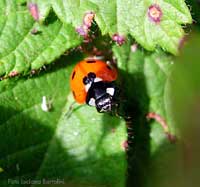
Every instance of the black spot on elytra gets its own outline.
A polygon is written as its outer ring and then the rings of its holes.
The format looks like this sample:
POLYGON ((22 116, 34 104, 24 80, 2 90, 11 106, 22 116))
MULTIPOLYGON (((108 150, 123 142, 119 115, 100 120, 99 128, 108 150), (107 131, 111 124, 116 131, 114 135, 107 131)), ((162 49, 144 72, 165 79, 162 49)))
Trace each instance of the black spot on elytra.
POLYGON ((71 78, 72 78, 72 81, 74 79, 76 72, 77 71, 74 71, 71 78))
POLYGON ((88 60, 85 62, 90 63, 96 63, 96 61, 94 60, 88 60))
POLYGON ((72 94, 73 93, 74 98, 76 98, 75 92, 73 90, 72 94))

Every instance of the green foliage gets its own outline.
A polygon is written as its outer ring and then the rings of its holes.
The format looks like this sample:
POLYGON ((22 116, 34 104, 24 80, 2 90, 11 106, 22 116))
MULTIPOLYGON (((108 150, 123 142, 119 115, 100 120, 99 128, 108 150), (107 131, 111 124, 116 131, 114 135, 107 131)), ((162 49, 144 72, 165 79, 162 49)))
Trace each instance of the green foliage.
POLYGON ((75 32, 74 28, 70 24, 66 24, 57 19, 53 13, 47 18, 45 24, 41 25, 34 21, 29 12, 27 7, 23 4, 17 3, 17 1, 10 1, 6 0, 0 2, 1 15, 0 16, 0 45, 1 43, 0 52, 0 76, 11 75, 14 73, 19 74, 25 74, 30 73, 31 70, 36 70, 47 64, 51 63, 68 49, 76 46, 82 41, 79 37, 75 32))
POLYGON ((128 0, 118 1, 114 0, 110 1, 106 0, 89 0, 91 1, 86 0, 82 1, 76 0, 57 0, 59 1, 51 0, 34 0, 33 2, 38 4, 41 15, 41 20, 45 18, 48 14, 51 6, 61 21, 65 23, 72 23, 73 26, 78 27, 82 24, 83 15, 89 11, 93 11, 96 15, 95 20, 103 34, 109 33, 111 36, 116 33, 122 35, 126 35, 131 34, 135 39, 139 43, 145 48, 149 50, 154 50, 157 45, 161 46, 165 50, 177 55, 179 42, 184 34, 181 24, 191 23, 192 19, 184 0, 175 1, 169 0, 165 0, 155 1, 160 7, 163 15, 160 23, 151 22, 148 16, 148 8, 152 5, 156 3, 152 0, 147 1, 143 0, 128 0))
POLYGON ((1 46, 0 51, 0 76, 4 76, 16 74, 26 74, 33 70, 41 68, 44 65, 51 63, 68 49, 72 48, 79 45, 81 40, 75 32, 74 27, 79 27, 82 23, 84 14, 89 11, 93 11, 96 15, 95 19, 103 35, 104 34, 109 33, 111 36, 116 33, 123 35, 131 34, 143 47, 149 50, 154 50, 156 45, 160 46, 165 50, 170 52, 176 54, 180 40, 184 34, 180 24, 191 23, 191 16, 184 2, 185 1, 160 1, 159 6, 161 7, 163 14, 162 21, 158 24, 151 22, 148 17, 148 7, 154 2, 136 1, 102 1, 99 5, 99 1, 83 1, 59 0, 55 1, 39 0, 29 1, 37 3, 39 19, 43 24, 34 21, 29 12, 25 0, 21 1, 9 1, 7 0, 0 3, 1 14, 0 19, 0 42, 1 46), (51 6, 56 15, 51 11, 51 6))
MULTIPOLYGON (((1 152, 0 165, 3 170, 0 174, 0 185, 3 186, 11 185, 15 178, 17 181, 28 180, 37 181, 56 179, 64 180, 66 184, 86 186, 93 183, 93 186, 107 185, 116 186, 124 186, 126 165, 125 158, 125 152, 123 147, 123 143, 126 139, 126 133, 124 121, 106 114, 98 114, 95 109, 88 106, 83 106, 73 105, 73 100, 69 88, 69 76, 73 66, 71 63, 66 66, 62 61, 60 66, 52 67, 53 70, 50 70, 44 74, 30 78, 5 80, 0 82, 0 101, 1 105, 0 122, 0 140, 1 138, 0 148, 1 152), (45 96, 50 107, 48 112, 43 111, 41 105, 43 96, 45 96)), ((63 61, 74 60, 72 57, 68 59, 64 58, 63 61)))
MULTIPOLYGON (((134 138, 129 140, 133 142, 133 144, 129 153, 129 163, 132 167, 129 172, 130 176, 128 179, 129 185, 143 186, 151 180, 149 173, 149 167, 159 160, 162 153, 166 150, 175 148, 175 146, 170 144, 169 140, 167 139, 163 130, 157 122, 153 121, 149 121, 145 118, 148 112, 154 112, 161 115, 168 122, 171 133, 175 133, 170 113, 168 92, 169 88, 168 81, 173 65, 172 57, 167 55, 162 52, 158 51, 156 53, 150 54, 143 52, 139 49, 133 53, 131 50, 131 46, 128 44, 121 47, 115 46, 113 50, 115 55, 118 60, 118 64, 122 71, 121 73, 124 79, 121 85, 122 89, 125 90, 124 97, 128 99, 123 109, 128 116, 132 118, 132 120, 129 119, 129 124, 133 132, 134 138), (151 159, 155 157, 155 161, 151 159)), ((166 165, 161 161, 158 165, 163 168, 166 165)))
MULTIPOLYGON (((197 66, 191 68, 187 65, 188 69, 192 72, 187 74, 187 69, 173 73, 174 63, 174 57, 166 52, 176 55, 185 33, 182 26, 192 22, 192 18, 184 0, 125 0, 121 1, 93 0, 5 0, 0 2, 0 75, 2 79, 0 83, 0 172, 0 186, 5 187, 9 186, 13 187, 18 182, 23 186, 31 186, 22 182, 29 180, 41 183, 56 179, 62 180, 66 186, 81 187, 91 186, 95 187, 106 186, 110 187, 139 186, 159 186, 159 183, 163 187, 167 184, 166 177, 168 170, 174 176, 169 179, 174 181, 181 169, 177 165, 182 165, 180 146, 171 144, 166 137, 160 125, 154 120, 147 120, 146 116, 150 112, 154 112, 160 115, 167 121, 170 131, 177 135, 181 134, 175 125, 178 117, 173 115, 180 109, 185 109, 182 105, 185 97, 178 90, 182 90, 190 96, 195 94, 187 91, 190 87, 193 91, 192 82, 198 83, 198 75, 193 79, 193 71, 198 72, 197 66), (114 115, 97 113, 95 108, 84 105, 75 104, 69 86, 69 79, 73 66, 87 54, 82 54, 75 49, 84 40, 76 33, 76 29, 83 25, 83 19, 86 13, 91 11, 95 13, 95 19, 90 35, 96 34, 96 38, 90 44, 84 43, 83 47, 91 49, 97 46, 111 59, 111 49, 117 61, 119 76, 117 83, 120 89, 120 103, 119 110, 114 115), (158 21, 152 21, 148 14, 150 5, 156 6, 161 15, 158 21), (126 37, 126 42, 122 46, 116 45, 111 42, 113 34, 126 37), (32 14, 38 14, 39 19, 34 18, 29 9, 30 3, 35 6, 32 14), (188 86, 184 87, 181 79, 182 73, 187 75, 185 79, 188 86), (128 152, 124 151, 127 138, 129 143, 128 152), (168 162, 175 165, 167 170, 168 162), (178 101, 177 108, 173 109, 175 101, 178 101), (15 77, 18 73, 21 77, 15 77), (175 89, 176 95, 172 95, 175 89), (47 106, 47 112, 43 107, 47 106), (171 87, 172 83, 176 87, 171 87)), ((190 60, 190 54, 182 58, 190 60)), ((182 119, 182 112, 178 118, 178 120, 182 119)))
POLYGON ((200 175, 199 170, 200 166, 199 161, 200 152, 199 139, 200 134, 199 123, 199 114, 200 110, 199 106, 200 84, 199 85, 200 80, 199 73, 200 66, 199 61, 200 55, 198 51, 200 50, 199 43, 200 41, 199 34, 193 34, 185 48, 181 52, 181 56, 177 58, 173 67, 173 70, 168 80, 170 84, 168 91, 167 90, 171 103, 169 107, 171 112, 170 115, 173 120, 173 124, 176 129, 178 140, 176 145, 171 146, 164 144, 162 145, 162 149, 158 149, 156 153, 152 158, 150 168, 149 170, 150 176, 148 183, 150 187, 165 187, 172 186, 183 187, 192 186, 197 187, 200 183, 200 175))

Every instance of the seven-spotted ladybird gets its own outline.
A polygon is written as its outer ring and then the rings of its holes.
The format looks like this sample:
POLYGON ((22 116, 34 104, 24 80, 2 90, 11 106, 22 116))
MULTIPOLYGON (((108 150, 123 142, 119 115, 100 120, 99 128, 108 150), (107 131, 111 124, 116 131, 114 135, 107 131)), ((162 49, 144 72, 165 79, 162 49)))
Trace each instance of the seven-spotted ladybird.
POLYGON ((115 86, 114 82, 117 78, 117 69, 113 66, 112 66, 101 60, 87 59, 89 60, 84 60, 79 62, 75 67, 70 77, 70 84, 73 95, 76 101, 81 104, 85 103, 91 106, 95 106, 98 112, 111 112, 115 103, 116 86, 115 86))

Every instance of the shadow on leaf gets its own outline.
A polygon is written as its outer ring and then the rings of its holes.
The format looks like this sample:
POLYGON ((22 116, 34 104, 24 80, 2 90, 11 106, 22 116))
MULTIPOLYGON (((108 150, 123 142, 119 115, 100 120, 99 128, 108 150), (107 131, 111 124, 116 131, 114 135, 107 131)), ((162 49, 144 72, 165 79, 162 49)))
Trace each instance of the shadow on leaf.
POLYGON ((144 186, 144 181, 146 176, 148 176, 147 170, 149 161, 150 153, 150 136, 149 138, 150 129, 149 122, 147 122, 146 115, 149 109, 149 99, 146 88, 145 82, 145 78, 142 72, 137 72, 132 74, 128 74, 124 71, 122 71, 121 74, 123 77, 121 84, 123 89, 122 96, 124 101, 121 106, 122 112, 127 120, 128 144, 128 149, 127 153, 128 159, 128 171, 127 186, 140 186, 140 187, 144 186))

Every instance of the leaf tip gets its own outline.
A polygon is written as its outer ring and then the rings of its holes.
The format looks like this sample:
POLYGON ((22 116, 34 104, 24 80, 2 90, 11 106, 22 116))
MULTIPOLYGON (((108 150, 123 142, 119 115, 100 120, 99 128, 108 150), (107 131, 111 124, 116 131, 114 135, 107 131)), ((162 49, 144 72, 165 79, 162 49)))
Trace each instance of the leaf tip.
POLYGON ((33 3, 28 3, 28 8, 31 15, 34 19, 36 21, 40 20, 39 19, 39 12, 37 4, 33 3))
POLYGON ((88 32, 87 28, 86 28, 81 25, 82 26, 80 26, 76 28, 76 32, 81 36, 86 37, 88 33, 88 32))
POLYGON ((95 15, 95 13, 91 11, 87 11, 89 12, 86 12, 83 18, 83 25, 89 28, 90 28, 94 19, 95 15))
POLYGON ((38 28, 33 28, 30 33, 33 35, 36 35, 41 33, 43 32, 37 29, 38 28))
POLYGON ((148 10, 148 14, 149 20, 155 23, 159 24, 161 20, 163 14, 161 9, 159 5, 157 4, 151 4, 153 5, 149 6, 148 10))
POLYGON ((114 33, 116 34, 113 34, 112 39, 114 41, 120 46, 124 44, 126 40, 124 36, 118 34, 118 33, 114 33))
POLYGON ((135 43, 131 45, 131 52, 133 52, 133 53, 137 51, 138 45, 135 43))
POLYGON ((15 71, 13 71, 9 73, 9 77, 14 77, 19 75, 19 72, 15 71))
POLYGON ((126 140, 124 140, 121 144, 122 149, 125 151, 129 150, 128 149, 128 141, 126 140))
POLYGON ((87 11, 83 17, 82 25, 76 28, 76 32, 81 36, 85 38, 87 38, 89 30, 90 30, 90 28, 92 25, 95 15, 95 13, 91 11, 88 11, 88 13, 87 11))

